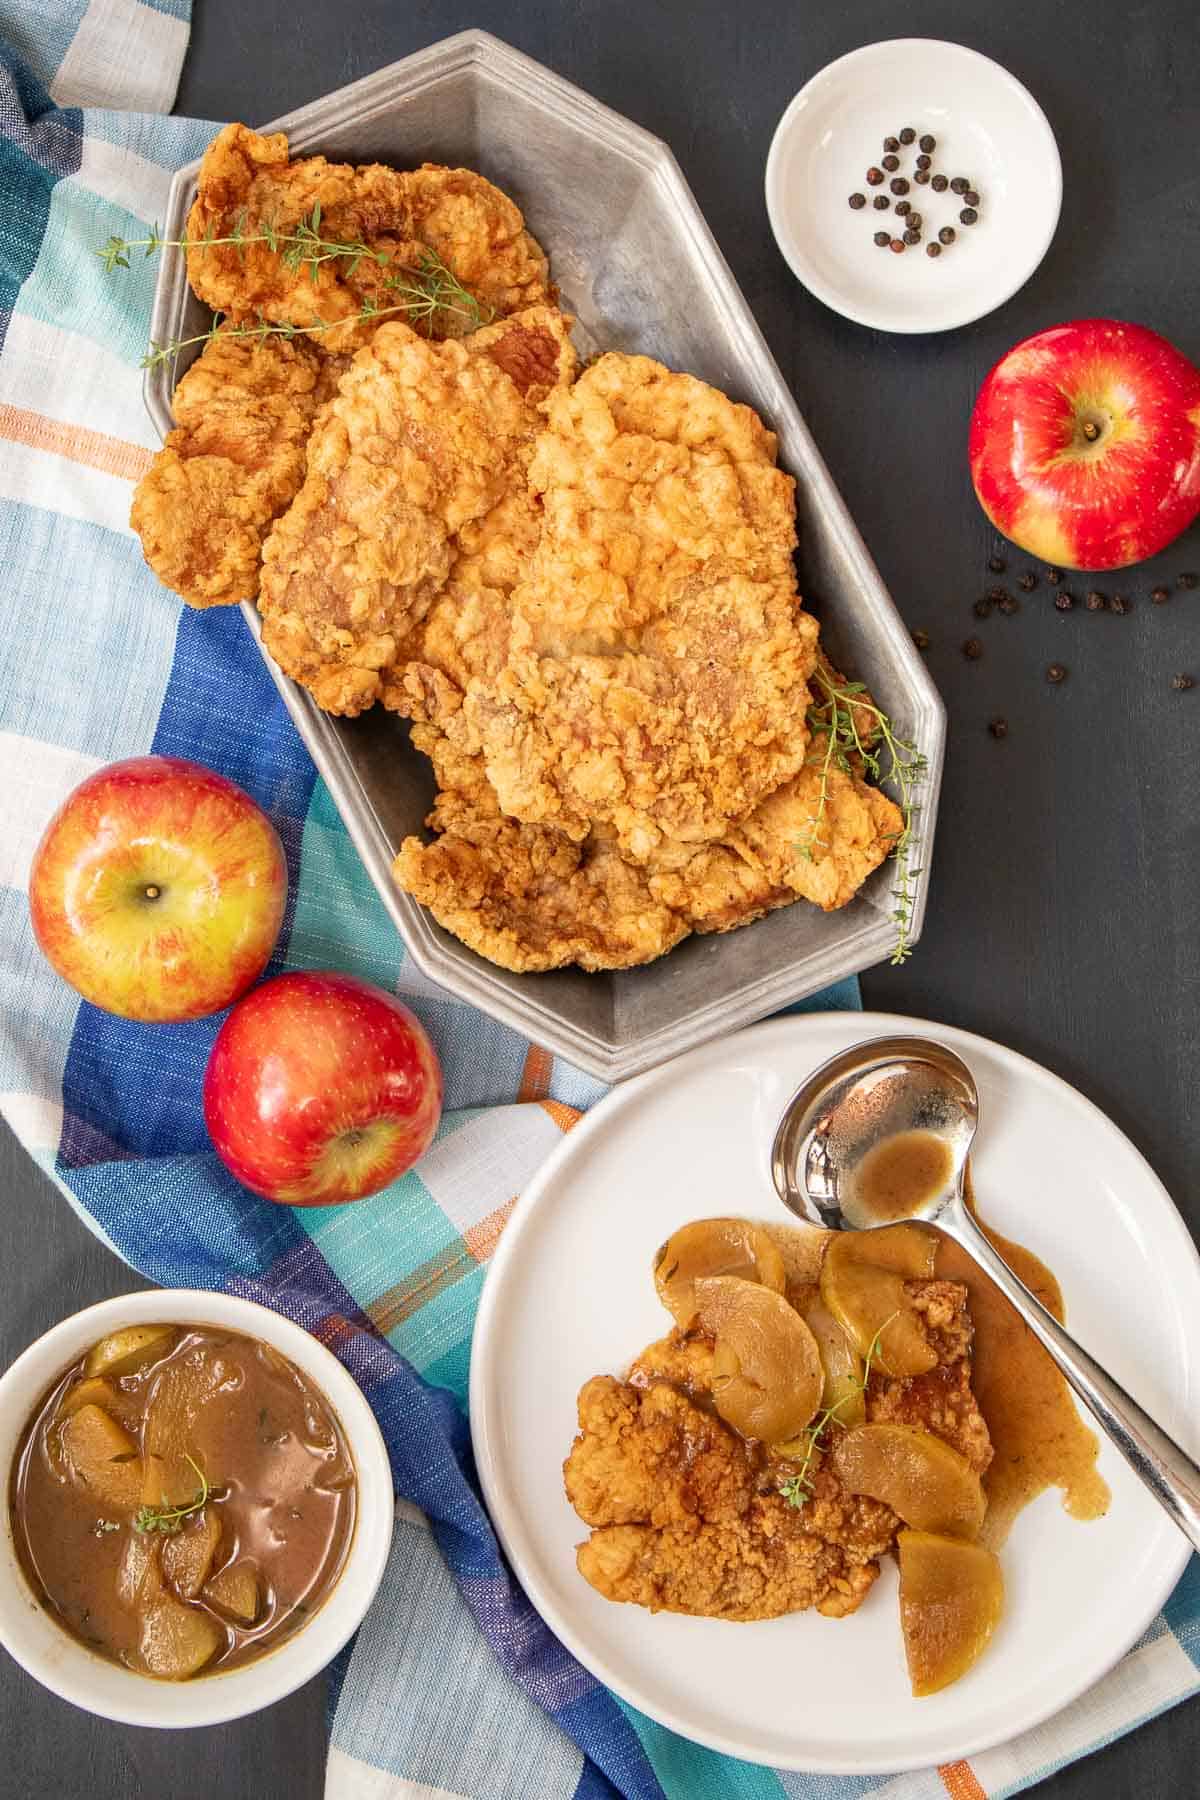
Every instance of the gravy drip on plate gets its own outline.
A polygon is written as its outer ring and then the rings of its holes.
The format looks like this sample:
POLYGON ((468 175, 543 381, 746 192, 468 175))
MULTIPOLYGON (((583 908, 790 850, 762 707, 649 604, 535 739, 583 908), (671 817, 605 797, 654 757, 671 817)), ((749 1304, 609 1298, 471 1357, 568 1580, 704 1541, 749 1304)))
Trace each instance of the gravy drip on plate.
MULTIPOLYGON (((994 1549, 1003 1544, 1019 1512, 1048 1487, 1061 1488, 1065 1511, 1078 1520, 1094 1519, 1106 1513, 1111 1498, 1108 1486, 1095 1467, 1099 1446, 1095 1433, 1083 1422, 1067 1383, 1027 1327, 978 1265, 953 1241, 944 1237, 938 1251, 937 1270, 940 1277, 966 1284, 974 1326, 973 1387, 992 1439, 994 1458, 983 1480, 989 1503, 980 1541, 994 1549)), ((1061 1289, 1052 1271, 1028 1249, 1001 1235, 979 1218, 968 1169, 966 1201, 989 1240, 1012 1269, 1061 1323, 1064 1313, 1061 1289)))

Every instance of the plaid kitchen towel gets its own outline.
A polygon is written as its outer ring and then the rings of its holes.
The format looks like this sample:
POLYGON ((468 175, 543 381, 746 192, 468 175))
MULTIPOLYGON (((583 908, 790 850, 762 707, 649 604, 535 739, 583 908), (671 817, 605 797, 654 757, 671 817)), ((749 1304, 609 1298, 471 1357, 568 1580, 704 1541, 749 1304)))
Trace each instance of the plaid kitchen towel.
MULTIPOLYGON (((214 127, 167 117, 187 43, 188 0, 0 0, 0 988, 0 1109, 76 1210, 117 1253, 158 1283, 223 1287, 289 1312, 337 1351, 369 1395, 390 1446, 398 1499, 394 1546, 380 1596, 335 1672, 327 1791, 332 1800, 602 1796, 796 1796, 838 1800, 885 1792, 896 1800, 1012 1794, 1185 1697, 1200 1687, 1200 1565, 1195 1563, 1145 1640, 1085 1700, 1033 1733, 965 1764, 882 1781, 795 1775, 732 1761, 683 1741, 615 1700, 554 1639, 508 1574, 477 1493, 464 1411, 472 1320, 488 1260, 522 1184, 600 1087, 427 983, 410 964, 236 612, 183 609, 148 573, 127 523, 131 488, 156 446, 142 407, 140 370, 155 270, 150 261, 109 277, 92 251, 113 233, 136 238, 163 211, 171 168, 199 154, 214 127), (257 1200, 230 1179, 205 1142, 199 1081, 218 1020, 166 1028, 122 1022, 78 1001, 38 955, 24 897, 31 852, 52 809, 83 776, 110 759, 151 750, 192 757, 225 771, 272 813, 288 852, 292 898, 273 968, 341 967, 401 993, 428 1025, 447 1071, 446 1113, 437 1141, 416 1172, 359 1206, 296 1213, 257 1200)), ((854 983, 820 1003, 855 1005, 854 983)))

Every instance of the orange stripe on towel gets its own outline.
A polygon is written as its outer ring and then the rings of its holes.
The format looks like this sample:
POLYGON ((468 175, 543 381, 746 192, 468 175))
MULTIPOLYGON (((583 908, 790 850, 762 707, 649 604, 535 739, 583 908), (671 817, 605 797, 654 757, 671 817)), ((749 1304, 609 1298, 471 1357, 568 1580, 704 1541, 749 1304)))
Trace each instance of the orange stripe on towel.
POLYGON ((981 1785, 968 1762, 964 1760, 938 1767, 938 1773, 948 1793, 952 1800, 987 1800, 986 1790, 981 1785))
POLYGON ((143 447, 90 429, 51 419, 32 411, 0 403, 0 438, 34 449, 49 452, 109 474, 132 481, 138 481, 151 465, 152 453, 143 447))
POLYGON ((578 1122, 582 1115, 578 1109, 553 1099, 542 1099, 540 1103, 543 1109, 565 1134, 578 1122))
POLYGON ((553 1062, 551 1054, 543 1048, 532 1044, 527 1051, 517 1097, 519 1102, 543 1101, 548 1094, 553 1062))
POLYGON ((516 1196, 463 1232, 463 1239, 472 1256, 480 1263, 486 1262, 494 1252, 504 1228, 516 1204, 516 1196))

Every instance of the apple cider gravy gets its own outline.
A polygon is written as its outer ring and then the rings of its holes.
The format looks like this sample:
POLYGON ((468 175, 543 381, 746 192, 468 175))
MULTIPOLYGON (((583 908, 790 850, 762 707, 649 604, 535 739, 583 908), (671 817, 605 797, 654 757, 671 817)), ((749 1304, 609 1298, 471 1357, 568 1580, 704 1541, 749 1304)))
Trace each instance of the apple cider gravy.
POLYGON ((953 1175, 954 1161, 949 1144, 929 1131, 915 1129, 895 1134, 870 1149, 854 1175, 853 1207, 857 1215, 873 1224, 883 1224, 905 1219, 945 1190, 953 1175))

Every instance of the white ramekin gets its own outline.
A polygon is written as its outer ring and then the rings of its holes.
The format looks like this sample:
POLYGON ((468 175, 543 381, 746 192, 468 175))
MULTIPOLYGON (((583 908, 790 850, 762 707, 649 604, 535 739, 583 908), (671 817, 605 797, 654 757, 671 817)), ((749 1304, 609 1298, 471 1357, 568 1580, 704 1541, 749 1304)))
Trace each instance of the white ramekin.
POLYGON ((356 1383, 331 1353, 299 1325, 256 1303, 225 1294, 170 1288, 107 1300, 63 1320, 33 1343, 0 1378, 0 1479, 4 1486, 3 1529, 0 1533, 0 1642, 28 1673, 61 1698, 103 1717, 143 1726, 180 1728, 215 1724, 253 1713, 293 1692, 326 1666, 358 1627, 378 1588, 390 1548, 394 1515, 393 1485, 387 1452, 373 1413, 356 1383), (271 1344, 313 1380, 337 1413, 353 1458, 358 1484, 357 1519, 348 1558, 334 1590, 308 1623, 277 1649, 228 1672, 177 1683, 146 1678, 96 1655, 59 1626, 36 1598, 16 1556, 8 1495, 14 1458, 26 1423, 55 1378, 107 1332, 132 1323, 161 1322, 233 1329, 271 1344))

